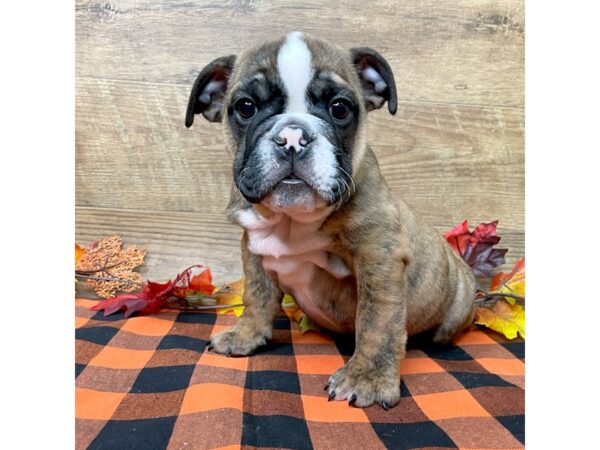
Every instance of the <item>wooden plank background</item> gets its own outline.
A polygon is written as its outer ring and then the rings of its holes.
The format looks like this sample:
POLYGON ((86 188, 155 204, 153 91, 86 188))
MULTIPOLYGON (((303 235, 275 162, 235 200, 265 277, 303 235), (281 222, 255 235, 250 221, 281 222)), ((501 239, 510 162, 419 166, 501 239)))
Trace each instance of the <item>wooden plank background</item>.
POLYGON ((271 37, 297 30, 318 34, 345 48, 370 45, 386 56, 396 75, 399 100, 397 116, 390 116, 382 110, 369 114, 369 138, 392 190, 442 231, 466 219, 473 223, 498 219, 509 264, 524 254, 524 14, 522 0, 376 1, 277 1, 255 0, 207 1, 131 0, 99 2, 76 0, 76 239, 83 244, 115 232, 123 235, 125 242, 149 249, 144 275, 157 280, 167 279, 189 264, 200 262, 211 266, 216 276, 224 281, 240 276, 239 243, 240 230, 226 223, 223 212, 231 182, 231 156, 223 149, 220 126, 198 119, 190 130, 183 125, 189 90, 199 70, 216 57, 237 52, 271 37))

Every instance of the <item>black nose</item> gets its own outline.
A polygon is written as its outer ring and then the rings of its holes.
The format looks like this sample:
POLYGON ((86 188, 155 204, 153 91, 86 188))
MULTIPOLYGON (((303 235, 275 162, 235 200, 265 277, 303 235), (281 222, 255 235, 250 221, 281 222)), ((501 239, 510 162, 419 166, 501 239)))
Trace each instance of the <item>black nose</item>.
POLYGON ((308 145, 313 139, 303 127, 293 124, 289 124, 284 126, 279 130, 274 133, 273 140, 284 152, 286 154, 290 154, 294 152, 299 155, 308 145))

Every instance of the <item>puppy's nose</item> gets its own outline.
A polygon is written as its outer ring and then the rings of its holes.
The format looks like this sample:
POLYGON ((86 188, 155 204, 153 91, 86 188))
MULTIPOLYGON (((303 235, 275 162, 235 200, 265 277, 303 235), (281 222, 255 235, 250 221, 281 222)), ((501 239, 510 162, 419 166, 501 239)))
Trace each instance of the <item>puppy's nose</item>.
POLYGON ((278 146, 287 153, 294 151, 298 153, 302 152, 311 141, 311 140, 307 132, 301 127, 297 125, 287 125, 278 132, 275 135, 273 139, 278 146))

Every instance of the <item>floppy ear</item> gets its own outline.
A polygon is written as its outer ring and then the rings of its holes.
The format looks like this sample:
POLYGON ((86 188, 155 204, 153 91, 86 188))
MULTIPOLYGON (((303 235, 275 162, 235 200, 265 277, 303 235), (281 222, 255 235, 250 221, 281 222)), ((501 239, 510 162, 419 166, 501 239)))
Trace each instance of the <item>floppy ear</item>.
POLYGON ((201 113, 208 120, 214 122, 220 122, 222 119, 222 109, 227 88, 228 79, 233 69, 236 57, 234 54, 216 59, 209 64, 201 71, 196 80, 190 94, 185 120, 185 125, 189 128, 193 123, 195 115, 201 113))
POLYGON ((388 109, 391 114, 395 114, 397 110, 397 95, 393 72, 385 59, 376 51, 367 47, 350 49, 350 54, 351 60, 355 67, 361 83, 363 91, 366 110, 368 111, 381 108, 386 101, 388 102, 388 109))

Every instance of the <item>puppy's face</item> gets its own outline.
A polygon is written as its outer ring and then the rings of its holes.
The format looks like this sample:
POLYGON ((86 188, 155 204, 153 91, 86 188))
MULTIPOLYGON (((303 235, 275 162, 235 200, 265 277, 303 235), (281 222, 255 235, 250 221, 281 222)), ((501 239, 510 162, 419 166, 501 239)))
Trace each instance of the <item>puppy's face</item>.
POLYGON ((296 33, 292 33, 283 39, 265 44, 238 57, 230 56, 214 61, 200 74, 192 91, 186 124, 190 126, 195 113, 201 112, 210 120, 223 120, 228 144, 235 154, 233 168, 234 181, 241 194, 251 203, 261 203, 275 210, 298 209, 309 211, 319 206, 338 203, 351 191, 353 171, 365 144, 366 111, 381 107, 387 99, 390 112, 395 113, 396 95, 392 72, 383 58, 371 49, 354 49, 346 54, 327 42, 296 33))

